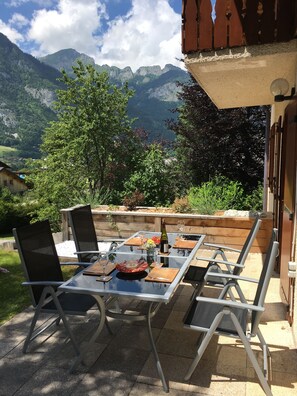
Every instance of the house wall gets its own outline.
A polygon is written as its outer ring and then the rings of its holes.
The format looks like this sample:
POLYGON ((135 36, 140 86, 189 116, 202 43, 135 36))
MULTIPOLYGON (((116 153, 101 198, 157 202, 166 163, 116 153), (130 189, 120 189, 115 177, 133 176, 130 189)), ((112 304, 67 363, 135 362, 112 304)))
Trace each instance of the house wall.
POLYGON ((23 181, 16 176, 12 176, 6 172, 2 171, 0 174, 0 186, 2 187, 6 187, 13 193, 17 193, 22 192, 27 190, 27 186, 25 185, 23 181))

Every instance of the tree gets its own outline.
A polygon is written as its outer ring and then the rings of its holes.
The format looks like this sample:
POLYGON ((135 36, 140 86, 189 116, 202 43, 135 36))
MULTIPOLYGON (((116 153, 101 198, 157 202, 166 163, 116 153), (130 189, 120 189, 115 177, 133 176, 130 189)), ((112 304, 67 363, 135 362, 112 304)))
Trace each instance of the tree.
POLYGON ((77 66, 73 67, 74 79, 69 76, 63 70, 61 80, 67 89, 57 91, 57 101, 55 106, 57 113, 57 121, 53 121, 45 131, 41 147, 42 159, 34 162, 34 170, 33 174, 34 190, 38 198, 43 200, 44 206, 41 217, 54 217, 58 220, 58 210, 77 201, 78 197, 86 195, 91 198, 103 191, 114 191, 116 196, 123 187, 123 175, 129 175, 135 165, 140 148, 140 140, 131 127, 133 121, 127 117, 127 104, 129 99, 133 94, 126 84, 119 88, 110 84, 107 73, 98 73, 92 65, 84 66, 80 61, 77 66))
POLYGON ((266 116, 266 109, 258 107, 242 108, 219 110, 193 78, 189 83, 180 83, 181 90, 179 97, 183 102, 182 106, 174 110, 178 115, 178 121, 168 120, 168 125, 176 134, 176 150, 178 161, 184 169, 184 175, 188 184, 198 185, 213 178, 217 175, 222 175, 232 180, 236 180, 242 183, 246 190, 250 191, 258 185, 259 180, 263 180, 263 170, 266 116))
POLYGON ((151 144, 143 154, 144 154, 136 169, 126 181, 123 196, 131 196, 136 192, 141 192, 144 196, 143 204, 147 206, 162 206, 167 205, 172 202, 175 196, 176 189, 175 188, 175 176, 172 170, 173 168, 172 163, 173 159, 168 157, 167 151, 159 144, 151 144))

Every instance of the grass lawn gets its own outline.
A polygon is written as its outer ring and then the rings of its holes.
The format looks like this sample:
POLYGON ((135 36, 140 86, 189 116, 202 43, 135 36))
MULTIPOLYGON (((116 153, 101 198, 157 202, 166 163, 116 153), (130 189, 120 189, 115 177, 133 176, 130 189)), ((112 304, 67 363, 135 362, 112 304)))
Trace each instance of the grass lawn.
POLYGON ((2 156, 9 155, 13 153, 17 153, 17 149, 15 148, 4 146, 0 145, 0 155, 2 156))
MULTIPOLYGON (((1 303, 0 308, 0 325, 11 318, 16 314, 20 312, 31 304, 29 292, 26 287, 20 284, 25 280, 18 253, 13 251, 1 250, 0 248, 0 266, 8 270, 8 273, 4 273, 0 272, 0 299, 1 303)), ((65 267, 63 269, 64 278, 67 279, 73 274, 75 267, 65 267)))

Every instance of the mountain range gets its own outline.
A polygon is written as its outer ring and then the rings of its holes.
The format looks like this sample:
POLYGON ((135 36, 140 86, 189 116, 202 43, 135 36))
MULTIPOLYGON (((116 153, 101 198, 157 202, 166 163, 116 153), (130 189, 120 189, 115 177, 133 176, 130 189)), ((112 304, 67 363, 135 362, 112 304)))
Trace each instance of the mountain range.
POLYGON ((184 70, 169 64, 162 68, 158 66, 141 67, 134 72, 128 67, 121 69, 113 66, 103 65, 96 65, 93 58, 72 49, 65 49, 38 59, 21 51, 17 46, 9 41, 7 37, 0 33, 0 145, 18 148, 18 156, 24 158, 39 158, 39 147, 43 131, 50 121, 55 120, 56 116, 53 107, 56 89, 63 89, 62 84, 59 80, 62 68, 71 76, 73 67, 79 58, 85 64, 91 63, 99 71, 107 71, 111 83, 120 84, 127 80, 130 88, 134 90, 135 94, 130 100, 128 106, 128 113, 130 117, 137 118, 134 127, 146 129, 150 141, 159 139, 172 141, 174 137, 173 132, 167 129, 165 120, 176 117, 169 111, 179 105, 177 97, 178 88, 176 84, 177 81, 183 82, 188 80, 188 75, 184 70))

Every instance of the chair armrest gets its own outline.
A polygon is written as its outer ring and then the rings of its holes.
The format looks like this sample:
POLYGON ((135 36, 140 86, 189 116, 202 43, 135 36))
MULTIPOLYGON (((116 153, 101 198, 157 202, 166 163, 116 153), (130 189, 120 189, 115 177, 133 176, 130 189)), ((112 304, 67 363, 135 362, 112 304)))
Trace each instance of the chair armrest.
POLYGON ((37 285, 44 286, 59 286, 63 284, 65 282, 57 281, 25 281, 27 282, 22 282, 22 285, 27 286, 39 286, 37 285))
POLYGON ((228 300, 223 299, 211 298, 201 296, 197 296, 199 297, 196 297, 196 301, 200 301, 209 303, 213 304, 217 304, 231 308, 246 309, 247 309, 260 312, 264 312, 264 307, 257 306, 250 304, 228 300))
POLYGON ((87 267, 93 264, 93 263, 80 262, 76 261, 74 262, 61 262, 60 265, 62 266, 66 265, 65 266, 71 265, 72 266, 76 265, 77 266, 82 266, 87 267))
POLYGON ((228 246, 216 244, 209 243, 206 242, 202 244, 206 246, 212 247, 223 250, 228 250, 239 253, 241 252, 241 250, 233 248, 228 246))
POLYGON ((196 260, 206 261, 217 264, 222 264, 229 265, 241 268, 244 268, 244 265, 235 263, 228 261, 215 259, 215 258, 213 259, 209 257, 202 257, 198 256, 197 258, 196 256, 196 260))
POLYGON ((205 280, 207 280, 208 276, 212 276, 218 278, 218 277, 227 279, 232 280, 236 280, 245 281, 258 284, 259 282, 257 279, 245 277, 240 276, 231 274, 222 273, 218 272, 214 272, 208 271, 205 276, 205 280))
POLYGON ((95 254, 104 253, 99 251, 99 250, 90 251, 92 250, 88 251, 75 251, 74 254, 95 254))

